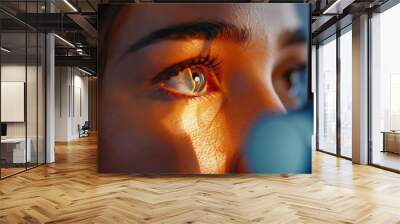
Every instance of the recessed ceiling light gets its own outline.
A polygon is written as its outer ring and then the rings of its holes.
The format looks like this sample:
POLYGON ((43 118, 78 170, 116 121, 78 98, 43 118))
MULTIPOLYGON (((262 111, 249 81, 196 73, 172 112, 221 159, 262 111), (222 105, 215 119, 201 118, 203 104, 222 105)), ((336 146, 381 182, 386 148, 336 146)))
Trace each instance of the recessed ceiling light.
POLYGON ((94 75, 93 74, 79 67, 77 67, 78 69, 79 70, 84 73, 90 76, 94 75))
POLYGON ((327 14, 332 12, 330 12, 335 6, 336 8, 337 4, 342 0, 337 0, 332 4, 325 10, 324 11, 322 14, 327 14))
POLYGON ((75 48, 75 44, 74 46, 73 44, 62 37, 56 34, 53 35, 63 42, 69 46, 73 48, 75 48))
POLYGON ((11 51, 11 50, 4 47, 1 47, 1 49, 0 47, 1 51, 8 53, 12 52, 11 51))
POLYGON ((65 4, 69 6, 74 12, 78 12, 78 10, 67 0, 63 0, 65 4))

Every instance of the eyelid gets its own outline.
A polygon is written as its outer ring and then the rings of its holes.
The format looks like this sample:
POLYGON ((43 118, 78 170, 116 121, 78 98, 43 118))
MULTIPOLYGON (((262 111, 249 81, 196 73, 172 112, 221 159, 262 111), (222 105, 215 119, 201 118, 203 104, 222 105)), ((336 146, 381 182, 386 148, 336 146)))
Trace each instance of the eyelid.
POLYGON ((166 80, 171 77, 178 74, 179 71, 191 66, 199 65, 203 65, 209 67, 214 70, 215 70, 215 72, 218 70, 221 63, 216 56, 212 58, 208 53, 206 56, 197 56, 193 58, 188 59, 170 66, 159 73, 153 78, 150 80, 150 84, 153 85, 165 80, 166 80))

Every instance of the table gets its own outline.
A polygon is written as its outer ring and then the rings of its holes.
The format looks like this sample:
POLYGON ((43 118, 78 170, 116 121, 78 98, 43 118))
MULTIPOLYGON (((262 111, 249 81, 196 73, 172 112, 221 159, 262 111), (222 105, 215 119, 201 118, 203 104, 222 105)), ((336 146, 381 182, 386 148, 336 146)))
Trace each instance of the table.
POLYGON ((383 148, 382 152, 390 152, 398 154, 400 154, 400 131, 384 131, 380 132, 383 134, 383 148))
POLYGON ((30 138, 24 139, 26 138, 4 138, 6 139, 1 139, 1 153, 2 159, 6 159, 6 163, 16 163, 14 164, 22 163, 31 162, 31 148, 32 142, 30 138), (25 148, 26 142, 28 143, 25 152, 25 148))

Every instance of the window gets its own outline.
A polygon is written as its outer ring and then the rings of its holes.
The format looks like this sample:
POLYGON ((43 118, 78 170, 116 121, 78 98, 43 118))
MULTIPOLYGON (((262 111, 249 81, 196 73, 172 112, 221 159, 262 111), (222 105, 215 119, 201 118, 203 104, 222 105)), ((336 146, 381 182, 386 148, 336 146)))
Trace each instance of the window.
POLYGON ((322 151, 327 152, 350 159, 352 156, 352 26, 350 25, 339 31, 340 36, 334 35, 319 44, 317 60, 318 70, 318 78, 317 91, 318 95, 317 99, 318 119, 317 125, 318 129, 317 148, 322 151))
POLYGON ((370 117, 371 123, 370 130, 372 143, 371 158, 373 164, 393 169, 400 170, 400 76, 400 64, 398 58, 398 52, 400 52, 400 31, 397 27, 400 20, 400 4, 399 4, 381 13, 375 14, 371 19, 371 95, 370 102, 371 106, 370 117))
POLYGON ((351 25, 343 30, 339 40, 340 46, 340 106, 340 154, 345 157, 352 158, 352 34, 351 25))
POLYGON ((318 52, 318 90, 318 124, 317 149, 332 153, 336 153, 336 129, 336 98, 337 92, 336 83, 337 79, 336 64, 336 36, 333 36, 324 43, 319 45, 318 52))

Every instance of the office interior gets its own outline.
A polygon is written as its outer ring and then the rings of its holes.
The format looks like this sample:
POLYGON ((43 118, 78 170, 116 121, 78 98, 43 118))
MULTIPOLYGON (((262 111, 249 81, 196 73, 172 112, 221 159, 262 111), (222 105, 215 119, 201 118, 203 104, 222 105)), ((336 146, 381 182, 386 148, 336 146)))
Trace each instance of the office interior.
MULTIPOLYGON (((150 1, 74 0, 1 0, 0 5, 0 38, 1 54, 0 58, 1 106, 0 184, 4 186, 14 178, 24 177, 28 178, 34 170, 49 166, 57 165, 59 150, 66 145, 95 138, 97 130, 97 29, 96 25, 98 5, 103 3, 122 2, 140 2, 147 5, 150 1)), ((397 54, 400 50, 400 29, 397 28, 400 21, 400 2, 396 0, 306 0, 289 2, 309 3, 312 10, 310 54, 311 63, 312 89, 314 96, 314 115, 313 154, 328 156, 336 161, 328 164, 325 169, 336 169, 339 163, 348 161, 352 164, 347 169, 358 169, 359 165, 368 167, 368 173, 379 173, 386 172, 399 178, 400 168, 400 65, 397 54)), ((74 149, 61 153, 74 154, 74 149)), ((71 168, 75 164, 71 160, 71 168)))

